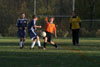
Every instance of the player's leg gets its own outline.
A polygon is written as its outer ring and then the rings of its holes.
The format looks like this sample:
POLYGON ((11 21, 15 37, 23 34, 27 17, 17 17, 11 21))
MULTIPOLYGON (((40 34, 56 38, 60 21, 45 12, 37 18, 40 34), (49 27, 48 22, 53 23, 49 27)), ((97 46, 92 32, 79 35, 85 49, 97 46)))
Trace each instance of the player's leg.
POLYGON ((39 36, 36 37, 37 43, 39 48, 42 48, 41 45, 40 41, 39 36))
POLYGON ((35 45, 36 41, 36 39, 33 39, 32 46, 31 44, 31 49, 33 49, 35 45))
POLYGON ((47 39, 49 38, 45 37, 44 39, 44 43, 43 47, 45 47, 43 49, 45 50, 46 49, 47 39))
POLYGON ((76 42, 78 46, 79 44, 79 36, 80 36, 79 32, 80 32, 78 28, 76 31, 76 42))
POLYGON ((22 42, 22 47, 24 47, 24 43, 26 39, 26 33, 23 29, 22 34, 22 40, 23 44, 22 42))
POLYGON ((52 34, 49 34, 48 41, 49 43, 50 41, 50 44, 54 46, 55 48, 59 48, 58 47, 56 43, 52 41, 52 34))
POLYGON ((27 38, 22 38, 22 46, 24 49, 24 43, 26 39, 27 38))
POLYGON ((51 41, 50 40, 50 44, 54 46, 56 48, 58 48, 57 44, 55 42, 51 41))
POLYGON ((49 37, 48 32, 46 32, 46 37, 44 37, 44 42, 43 47, 45 48, 43 48, 45 51, 46 47, 48 40, 48 35, 49 37))
POLYGON ((72 30, 72 39, 73 45, 76 45, 75 38, 75 30, 72 30))
POLYGON ((22 43, 23 45, 23 38, 20 38, 20 41, 19 44, 21 50, 23 48, 22 43))
POLYGON ((21 50, 23 47, 23 31, 22 30, 18 30, 18 36, 20 39, 20 41, 19 44, 21 50))
POLYGON ((20 49, 22 49, 22 45, 23 41, 22 43, 21 31, 19 29, 17 33, 19 38, 20 39, 19 44, 20 49))
POLYGON ((32 44, 30 48, 32 48, 30 49, 34 48, 36 41, 36 37, 34 33, 30 30, 29 29, 28 33, 32 41, 32 44))
POLYGON ((32 48, 34 48, 35 44, 37 40, 36 41, 36 37, 34 33, 30 32, 30 36, 32 41, 33 41, 31 47, 32 48))

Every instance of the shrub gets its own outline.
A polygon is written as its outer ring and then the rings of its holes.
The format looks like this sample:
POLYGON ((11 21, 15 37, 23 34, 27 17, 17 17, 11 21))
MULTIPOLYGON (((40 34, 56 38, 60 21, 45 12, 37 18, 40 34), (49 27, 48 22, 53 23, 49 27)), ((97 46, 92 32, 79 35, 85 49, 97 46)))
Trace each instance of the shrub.
POLYGON ((83 37, 95 37, 96 36, 96 32, 94 31, 89 31, 84 28, 81 29, 81 34, 79 34, 83 37))
POLYGON ((16 36, 17 36, 17 27, 14 25, 10 25, 8 29, 8 33, 6 35, 11 37, 16 36))
POLYGON ((100 29, 98 29, 98 31, 96 33, 96 37, 100 37, 100 29))

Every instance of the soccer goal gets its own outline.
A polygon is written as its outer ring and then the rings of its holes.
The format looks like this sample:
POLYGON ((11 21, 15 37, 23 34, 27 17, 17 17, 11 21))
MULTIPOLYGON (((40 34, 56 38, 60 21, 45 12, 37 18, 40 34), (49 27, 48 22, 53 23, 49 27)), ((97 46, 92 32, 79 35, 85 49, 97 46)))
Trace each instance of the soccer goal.
POLYGON ((34 0, 34 14, 38 15, 39 16, 47 16, 60 17, 70 17, 71 16, 71 12, 75 10, 75 0, 34 0))

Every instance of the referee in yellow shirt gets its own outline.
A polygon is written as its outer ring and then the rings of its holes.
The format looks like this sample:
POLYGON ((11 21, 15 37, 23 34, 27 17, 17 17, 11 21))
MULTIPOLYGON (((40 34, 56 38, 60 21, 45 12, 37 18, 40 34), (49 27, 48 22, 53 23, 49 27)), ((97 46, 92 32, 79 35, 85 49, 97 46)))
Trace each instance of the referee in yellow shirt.
POLYGON ((72 31, 72 39, 73 45, 75 45, 79 46, 79 38, 80 34, 81 22, 80 18, 77 16, 76 16, 75 12, 72 12, 72 17, 70 19, 70 28, 72 31))

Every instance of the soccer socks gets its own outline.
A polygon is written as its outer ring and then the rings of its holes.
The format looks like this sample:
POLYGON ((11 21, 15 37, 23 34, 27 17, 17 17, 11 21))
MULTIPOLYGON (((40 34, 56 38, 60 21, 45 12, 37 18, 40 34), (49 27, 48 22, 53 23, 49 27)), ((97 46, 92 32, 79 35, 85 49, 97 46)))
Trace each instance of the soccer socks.
POLYGON ((33 42, 31 48, 34 48, 36 42, 33 42))
POLYGON ((20 40, 19 45, 21 50, 24 46, 24 41, 26 40, 20 40))
POLYGON ((21 49, 22 48, 23 42, 24 41, 20 41, 19 46, 20 44, 21 49))
MULTIPOLYGON (((58 48, 57 44, 51 44, 56 48, 58 48)), ((46 48, 46 44, 48 44, 44 42, 44 43, 43 47, 46 48)))
POLYGON ((47 44, 45 41, 43 47, 46 48, 46 44, 47 44))
POLYGON ((40 48, 41 46, 41 44, 39 40, 38 39, 37 43, 40 48))
POLYGON ((59 47, 55 44, 51 44, 56 48, 57 48, 59 47))
MULTIPOLYGON (((41 44, 39 40, 38 39, 37 43, 40 48, 41 46, 41 44)), ((33 42, 31 48, 34 48, 36 42, 33 42)))

